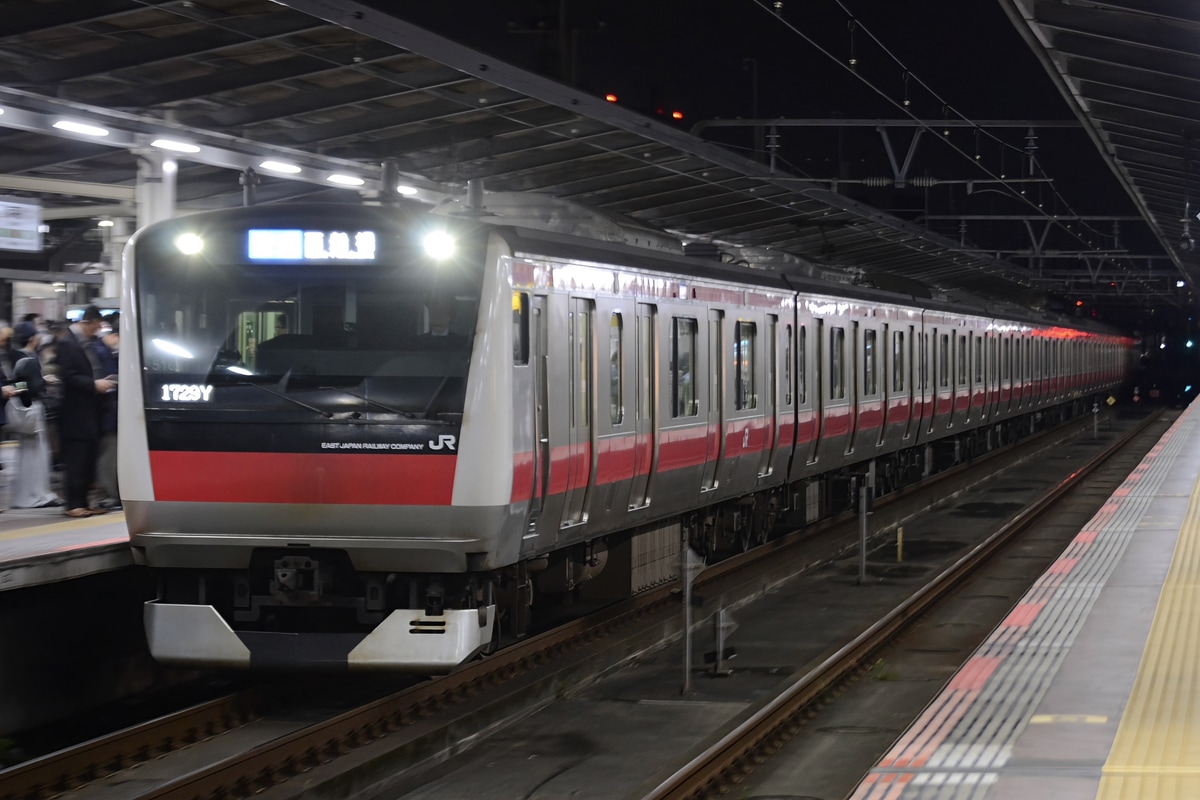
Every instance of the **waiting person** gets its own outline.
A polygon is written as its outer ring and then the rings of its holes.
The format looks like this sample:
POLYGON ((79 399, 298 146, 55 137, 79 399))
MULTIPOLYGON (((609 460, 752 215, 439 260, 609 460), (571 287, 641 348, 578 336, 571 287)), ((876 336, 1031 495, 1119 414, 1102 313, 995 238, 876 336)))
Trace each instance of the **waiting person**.
POLYGON ((48 435, 53 471, 62 471, 61 440, 59 425, 59 414, 62 396, 62 387, 59 377, 59 367, 57 363, 57 342, 67 329, 65 324, 55 321, 46 321, 46 332, 41 335, 42 341, 38 349, 43 375, 46 385, 45 392, 42 400, 46 414, 48 435))
POLYGON ((106 378, 91 343, 100 330, 102 319, 98 309, 93 305, 86 308, 79 322, 72 324, 56 345, 59 376, 63 390, 59 424, 65 475, 66 515, 76 518, 105 513, 105 509, 89 506, 88 493, 95 478, 104 396, 116 388, 116 382, 106 378))
MULTIPOLYGON (((101 403, 100 437, 97 456, 96 479, 104 495, 97 505, 108 510, 119 510, 121 506, 117 477, 117 397, 118 389, 114 388, 103 396, 101 403)), ((115 378, 118 372, 119 332, 119 314, 113 313, 103 319, 110 332, 92 340, 91 344, 95 352, 102 376, 115 378)))
POLYGON ((45 387, 40 360, 36 351, 39 335, 33 321, 23 321, 14 328, 13 343, 20 355, 13 368, 14 386, 18 393, 12 403, 20 403, 30 422, 20 430, 12 429, 18 445, 16 472, 11 485, 10 506, 14 508, 40 508, 61 506, 63 502, 51 488, 50 481, 51 460, 47 432, 47 425, 43 401, 45 387))
POLYGON ((0 328, 0 370, 6 380, 11 381, 15 362, 21 355, 13 343, 13 328, 5 326, 0 328))

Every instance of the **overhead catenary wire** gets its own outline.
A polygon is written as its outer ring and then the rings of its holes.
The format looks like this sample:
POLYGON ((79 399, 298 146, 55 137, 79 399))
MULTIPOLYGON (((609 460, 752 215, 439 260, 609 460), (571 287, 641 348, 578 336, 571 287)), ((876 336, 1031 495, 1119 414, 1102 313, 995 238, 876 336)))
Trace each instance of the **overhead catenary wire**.
MULTIPOLYGON (((859 54, 853 43, 853 35, 859 31, 870 38, 905 74, 906 92, 908 80, 913 80, 941 104, 944 114, 948 119, 950 115, 973 126, 974 131, 997 142, 1003 150, 1008 149, 1026 155, 1026 149, 1009 143, 976 124, 946 101, 926 82, 913 72, 840 0, 833 0, 848 17, 847 26, 852 36, 850 61, 840 58, 778 13, 764 0, 750 0, 758 7, 769 12, 773 18, 824 56, 861 82, 882 99, 927 131, 936 134, 936 130, 912 110, 911 103, 898 102, 887 92, 864 75, 859 54)), ((954 152, 976 166, 988 177, 998 182, 1008 190, 1012 198, 1028 206, 1079 243, 1092 248, 1092 243, 1065 225, 1009 183, 1004 175, 996 173, 944 135, 939 135, 940 139, 954 152)), ((1050 187, 1067 212, 1066 216, 1078 217, 1070 204, 1057 188, 1050 187)), ((1105 234, 1081 222, 1094 236, 1108 238, 1105 234)), ((1032 162, 1049 178, 1035 158, 1032 162)))

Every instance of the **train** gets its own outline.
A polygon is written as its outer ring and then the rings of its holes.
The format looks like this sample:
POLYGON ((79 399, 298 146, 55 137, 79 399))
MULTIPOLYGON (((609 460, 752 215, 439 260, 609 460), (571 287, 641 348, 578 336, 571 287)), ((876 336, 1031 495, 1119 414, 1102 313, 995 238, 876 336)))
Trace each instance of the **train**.
POLYGON ((486 206, 419 209, 381 203, 273 204, 203 212, 154 223, 131 236, 122 261, 119 482, 135 562, 153 569, 158 589, 143 611, 149 651, 164 665, 197 669, 340 669, 442 674, 526 631, 536 609, 571 602, 603 602, 675 579, 682 547, 712 555, 759 545, 784 515, 806 524, 846 504, 853 484, 879 495, 1075 414, 1084 413, 1127 378, 1135 340, 1092 323, 882 291, 834 279, 797 258, 706 243, 697 255, 669 235, 580 211, 563 209, 541 213, 530 202, 506 216, 486 206))

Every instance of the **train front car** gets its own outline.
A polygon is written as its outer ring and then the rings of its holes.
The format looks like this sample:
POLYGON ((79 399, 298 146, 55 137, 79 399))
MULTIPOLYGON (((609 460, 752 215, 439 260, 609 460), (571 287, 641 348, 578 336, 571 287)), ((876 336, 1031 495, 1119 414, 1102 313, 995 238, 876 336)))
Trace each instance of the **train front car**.
POLYGON ((126 251, 121 403, 121 487, 135 557, 156 570, 160 597, 145 606, 145 625, 152 654, 166 664, 189 667, 339 667, 444 673, 491 643, 496 622, 491 587, 471 577, 470 564, 485 559, 506 509, 453 503, 471 361, 478 320, 484 280, 485 235, 452 244, 419 218, 393 210, 352 206, 263 206, 202 214, 159 223, 136 234, 126 251))

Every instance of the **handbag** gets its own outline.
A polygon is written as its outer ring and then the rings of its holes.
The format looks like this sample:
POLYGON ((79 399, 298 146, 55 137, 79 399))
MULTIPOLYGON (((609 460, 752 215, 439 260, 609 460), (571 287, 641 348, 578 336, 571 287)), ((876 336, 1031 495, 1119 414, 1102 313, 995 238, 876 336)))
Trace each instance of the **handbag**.
POLYGON ((6 430, 21 435, 35 435, 44 429, 44 410, 40 401, 35 401, 26 407, 20 397, 11 397, 5 404, 6 430))

